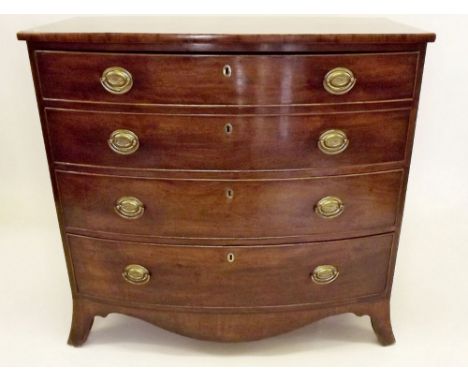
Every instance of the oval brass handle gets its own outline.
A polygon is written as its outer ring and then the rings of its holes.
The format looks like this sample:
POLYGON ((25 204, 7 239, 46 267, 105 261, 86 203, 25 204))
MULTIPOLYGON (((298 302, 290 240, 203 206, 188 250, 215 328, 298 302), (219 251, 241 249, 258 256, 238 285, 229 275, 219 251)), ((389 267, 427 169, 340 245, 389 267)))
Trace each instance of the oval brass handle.
POLYGON ((335 129, 331 130, 328 130, 322 133, 319 138, 318 143, 318 149, 325 154, 330 155, 334 155, 344 152, 348 146, 349 141, 345 133, 340 130, 335 129))
POLYGON ((130 196, 123 196, 116 201, 114 208, 117 214, 121 217, 127 219, 136 219, 140 218, 143 214, 145 209, 144 205, 138 198, 130 196))
POLYGON ((128 155, 133 153, 137 151, 139 147, 139 140, 137 135, 131 131, 123 129, 119 129, 112 132, 108 140, 108 144, 111 149, 116 153, 122 155, 128 155))
POLYGON ((336 280, 339 275, 339 272, 335 266, 331 265, 320 265, 315 268, 312 273, 311 276, 312 281, 316 283, 317 284, 322 285, 329 284, 336 280))
POLYGON ((321 199, 320 199, 315 207, 315 211, 317 215, 323 218, 327 218, 329 219, 337 217, 343 213, 344 209, 344 205, 340 198, 333 196, 327 196, 321 199))
POLYGON ((337 95, 342 95, 347 93, 353 88, 356 83, 356 78, 351 70, 343 67, 338 67, 329 71, 325 76, 323 81, 323 85, 326 91, 332 94, 337 95))
POLYGON ((151 277, 150 273, 148 269, 140 265, 136 264, 130 264, 125 267, 122 273, 123 278, 128 282, 132 284, 138 285, 142 285, 148 283, 151 277))
POLYGON ((133 78, 130 72, 125 69, 121 67, 110 67, 105 69, 101 76, 101 83, 105 90, 113 94, 121 95, 126 93, 130 91, 133 85, 133 78))

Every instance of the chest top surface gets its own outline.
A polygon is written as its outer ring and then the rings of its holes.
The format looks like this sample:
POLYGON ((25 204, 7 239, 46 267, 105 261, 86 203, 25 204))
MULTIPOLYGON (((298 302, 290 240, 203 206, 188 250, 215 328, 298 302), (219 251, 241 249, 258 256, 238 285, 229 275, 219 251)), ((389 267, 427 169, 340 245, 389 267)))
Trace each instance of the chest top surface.
POLYGON ((183 16, 165 15, 164 16, 96 17, 77 17, 17 33, 19 39, 38 42, 111 43, 169 43, 179 41, 207 44, 224 43, 353 43, 359 44, 374 43, 422 43, 435 41, 435 34, 427 32, 382 18, 333 17, 329 16, 320 17, 295 15, 284 16, 238 15, 183 16))

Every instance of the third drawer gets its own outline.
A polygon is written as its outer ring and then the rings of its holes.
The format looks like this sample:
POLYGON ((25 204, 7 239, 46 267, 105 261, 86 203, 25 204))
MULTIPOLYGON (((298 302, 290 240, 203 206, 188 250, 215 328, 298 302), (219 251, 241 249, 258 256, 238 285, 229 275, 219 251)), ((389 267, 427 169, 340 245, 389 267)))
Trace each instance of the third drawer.
POLYGON ((58 170, 56 174, 66 228, 115 233, 177 238, 249 239, 333 234, 345 237, 362 235, 366 230, 385 231, 393 229, 396 223, 401 188, 404 172, 399 170, 367 174, 297 179, 232 180, 166 179, 120 177, 105 175, 67 172, 58 170))

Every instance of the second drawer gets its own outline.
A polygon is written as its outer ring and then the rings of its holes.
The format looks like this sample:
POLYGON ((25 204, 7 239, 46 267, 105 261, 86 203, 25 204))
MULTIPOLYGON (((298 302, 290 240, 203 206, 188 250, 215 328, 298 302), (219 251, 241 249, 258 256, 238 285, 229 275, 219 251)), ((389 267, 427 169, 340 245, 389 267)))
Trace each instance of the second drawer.
POLYGON ((356 235, 365 230, 385 230, 392 229, 396 219, 403 174, 401 170, 369 174, 299 179, 269 180, 195 180, 132 178, 58 171, 56 174, 64 218, 65 227, 117 233, 179 238, 224 238, 233 239, 301 236, 323 234, 356 235))
POLYGON ((409 110, 395 110, 372 112, 354 112, 308 115, 232 116, 192 116, 79 111, 47 109, 46 113, 53 158, 55 162, 91 165, 136 168, 203 170, 262 170, 341 167, 400 161, 404 160, 409 114, 409 110))

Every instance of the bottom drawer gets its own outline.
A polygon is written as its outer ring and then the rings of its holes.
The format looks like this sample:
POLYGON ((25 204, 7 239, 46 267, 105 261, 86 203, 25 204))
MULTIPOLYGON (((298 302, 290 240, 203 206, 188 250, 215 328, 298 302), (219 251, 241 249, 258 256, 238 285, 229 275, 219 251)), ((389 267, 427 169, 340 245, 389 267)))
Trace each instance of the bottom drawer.
POLYGON ((318 303, 324 303, 368 296, 382 293, 386 286, 387 274, 393 239, 392 233, 357 239, 301 244, 240 247, 188 246, 162 245, 104 240, 72 235, 68 236, 78 293, 124 303, 173 305, 197 307, 250 307, 318 303))

